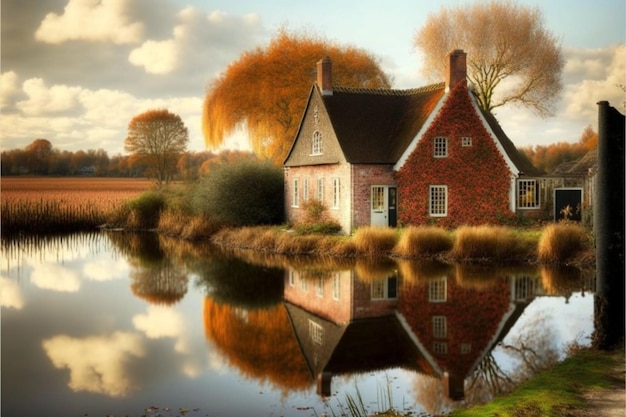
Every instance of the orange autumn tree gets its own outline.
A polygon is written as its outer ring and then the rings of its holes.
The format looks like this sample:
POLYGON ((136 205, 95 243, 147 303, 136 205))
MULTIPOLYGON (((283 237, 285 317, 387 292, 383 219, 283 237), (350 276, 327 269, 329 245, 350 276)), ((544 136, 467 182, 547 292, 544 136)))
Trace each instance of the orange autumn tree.
POLYGON ((333 79, 338 86, 376 88, 390 88, 390 78, 379 68, 378 59, 363 49, 336 44, 311 35, 288 33, 281 29, 266 48, 259 48, 243 53, 238 60, 230 64, 226 71, 213 82, 206 95, 203 106, 202 127, 207 147, 214 149, 220 146, 228 136, 241 126, 247 128, 251 147, 258 156, 270 159, 276 164, 282 164, 295 136, 311 85, 315 79, 316 62, 328 55, 333 61, 333 79))
POLYGON ((156 178, 157 186, 169 183, 176 170, 177 161, 186 150, 189 140, 188 130, 179 116, 164 109, 152 109, 133 117, 128 126, 128 134, 124 142, 124 150, 149 166, 152 173, 156 178))

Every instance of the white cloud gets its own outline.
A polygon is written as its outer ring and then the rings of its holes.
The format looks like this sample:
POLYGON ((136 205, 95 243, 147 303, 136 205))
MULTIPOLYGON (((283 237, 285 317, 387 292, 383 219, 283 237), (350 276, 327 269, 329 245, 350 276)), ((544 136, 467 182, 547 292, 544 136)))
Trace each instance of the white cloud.
POLYGON ((167 74, 173 72, 177 67, 179 63, 178 51, 176 42, 173 40, 158 41, 148 40, 141 45, 141 47, 132 50, 129 56, 129 62, 137 66, 144 66, 146 73, 159 74, 167 74))
POLYGON ((18 83, 18 78, 17 74, 13 71, 8 71, 0 75, 0 109, 4 109, 8 107, 12 104, 16 97, 20 92, 20 87, 18 83))
POLYGON ((62 15, 48 12, 35 33, 35 38, 40 41, 48 43, 57 44, 73 40, 81 40, 93 42, 112 42, 116 44, 125 44, 139 42, 143 35, 144 27, 142 23, 132 22, 127 14, 128 2, 124 0, 69 0, 62 15))
POLYGON ((10 308, 14 308, 20 310, 24 305, 24 297, 18 283, 14 280, 4 277, 0 277, 0 306, 10 308))
POLYGON ((27 99, 17 102, 17 108, 21 110, 24 114, 36 116, 44 114, 67 112, 75 110, 79 104, 78 100, 78 96, 81 90, 81 87, 72 87, 64 85, 53 85, 49 89, 41 78, 34 78, 25 81, 23 84, 23 91, 28 97, 27 99))
POLYGON ((55 367, 61 369, 65 368, 70 370, 70 379, 67 385, 74 391, 85 391, 104 394, 114 397, 119 397, 127 395, 135 388, 130 373, 126 368, 132 357, 144 357, 145 351, 140 335, 126 332, 116 332, 108 336, 97 336, 82 338, 75 338, 65 335, 59 335, 43 341, 43 347, 55 367))
POLYGON ((144 332, 148 338, 152 339, 167 338, 172 338, 176 340, 175 351, 183 353, 187 351, 187 344, 184 339, 185 333, 185 327, 183 318, 181 314, 170 307, 162 306, 156 306, 150 305, 147 312, 148 313, 136 315, 133 319, 133 323, 136 328, 144 332))
POLYGON ((30 278, 32 283, 39 288, 62 292, 76 292, 80 289, 81 281, 79 276, 76 271, 58 264, 48 263, 38 264, 35 262, 29 262, 32 264, 33 270, 30 278))
POLYGON ((129 267, 126 261, 122 259, 118 259, 114 261, 107 259, 98 259, 100 260, 89 261, 84 264, 82 274, 87 278, 94 281, 106 281, 128 277, 129 267))

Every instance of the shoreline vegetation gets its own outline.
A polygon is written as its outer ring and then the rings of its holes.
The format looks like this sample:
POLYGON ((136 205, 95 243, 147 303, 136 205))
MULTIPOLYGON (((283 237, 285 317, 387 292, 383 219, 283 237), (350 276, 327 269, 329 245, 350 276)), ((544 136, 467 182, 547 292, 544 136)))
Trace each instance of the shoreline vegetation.
POLYGON ((592 232, 577 223, 566 221, 536 225, 511 226, 493 225, 463 226, 450 230, 435 226, 411 226, 395 228, 366 226, 356 229, 350 235, 338 233, 338 225, 328 218, 323 205, 313 202, 306 207, 308 214, 300 224, 256 225, 249 221, 236 224, 220 221, 189 209, 186 202, 188 190, 183 187, 171 187, 163 190, 136 192, 136 197, 116 200, 102 199, 98 205, 93 195, 88 199, 45 199, 45 193, 39 195, 39 199, 2 199, 2 236, 7 237, 23 233, 52 233, 92 230, 97 228, 136 231, 148 230, 191 241, 207 241, 227 249, 242 249, 273 254, 342 257, 390 257, 408 259, 432 259, 447 263, 460 262, 481 262, 568 265, 583 268, 594 267, 595 253, 592 232))

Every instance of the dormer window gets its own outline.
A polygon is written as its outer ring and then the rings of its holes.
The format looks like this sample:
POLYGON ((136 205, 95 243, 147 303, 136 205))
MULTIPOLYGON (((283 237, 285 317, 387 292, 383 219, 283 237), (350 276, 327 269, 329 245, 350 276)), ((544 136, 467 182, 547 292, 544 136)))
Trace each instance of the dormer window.
POLYGON ((445 137, 435 137, 434 140, 434 157, 436 158, 440 158, 447 157, 448 155, 448 147, 447 138, 445 137))
POLYGON ((321 155, 323 151, 322 140, 322 133, 316 130, 313 134, 312 139, 312 149, 311 154, 314 155, 321 155))

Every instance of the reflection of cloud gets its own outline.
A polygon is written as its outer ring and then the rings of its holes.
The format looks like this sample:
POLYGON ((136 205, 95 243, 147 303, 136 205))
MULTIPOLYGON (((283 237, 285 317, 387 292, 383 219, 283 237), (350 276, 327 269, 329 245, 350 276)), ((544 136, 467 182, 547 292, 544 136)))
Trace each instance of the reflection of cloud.
POLYGON ((0 306, 5 307, 19 309, 23 308, 24 302, 23 295, 16 281, 4 277, 0 277, 0 306))
POLYGON ((83 269, 83 274, 85 277, 94 281, 106 281, 126 277, 129 270, 128 264, 122 259, 118 259, 117 261, 113 261, 106 259, 101 259, 99 260, 91 261, 84 264, 83 269))
POLYGON ((148 309, 147 313, 136 315, 133 319, 133 323, 137 329, 143 331, 147 337, 152 339, 165 338, 172 338, 176 339, 175 351, 183 353, 187 351, 187 344, 184 338, 185 329, 183 317, 180 313, 169 307, 165 306, 151 305, 148 309))
POLYGON ((75 391, 86 391, 104 394, 115 397, 126 395, 134 388, 130 377, 125 368, 131 356, 140 357, 145 355, 141 337, 137 334, 116 332, 109 336, 89 337, 81 339, 60 335, 43 341, 43 347, 55 367, 60 369, 65 368, 70 369, 70 376, 69 387, 75 391))
POLYGON ((37 264, 33 262, 32 265, 34 269, 31 275, 31 282, 41 289, 48 289, 61 292, 77 292, 80 287, 80 276, 74 271, 61 265, 43 263, 45 264, 37 264))

